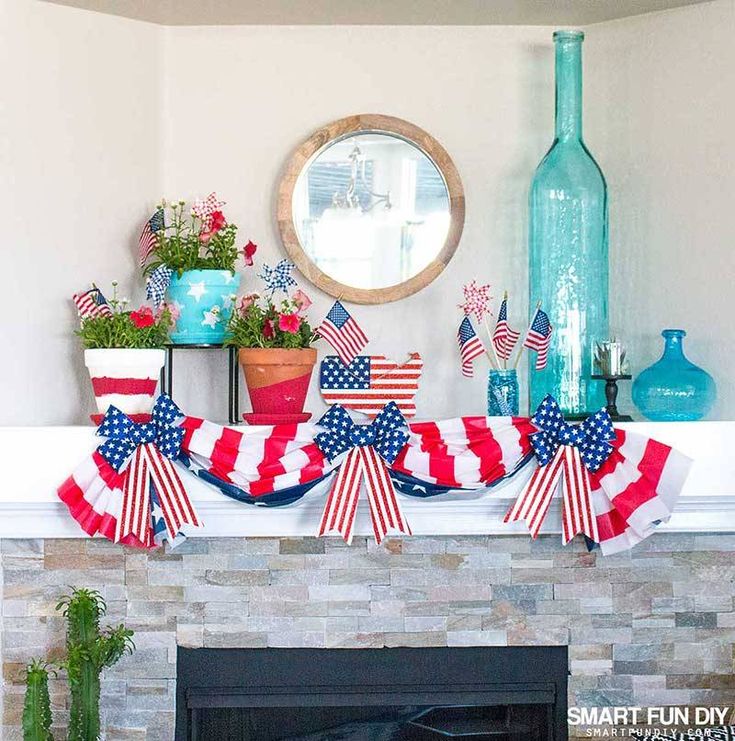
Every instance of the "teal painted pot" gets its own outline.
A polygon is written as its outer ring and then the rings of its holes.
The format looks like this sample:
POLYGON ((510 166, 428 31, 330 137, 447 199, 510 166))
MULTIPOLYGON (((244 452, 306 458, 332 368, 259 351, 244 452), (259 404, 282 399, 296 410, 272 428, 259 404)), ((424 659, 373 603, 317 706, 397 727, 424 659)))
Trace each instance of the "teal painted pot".
POLYGON ((240 283, 241 274, 219 270, 193 270, 184 272, 180 277, 175 273, 172 277, 167 293, 168 301, 173 304, 180 313, 174 330, 171 334, 171 339, 174 344, 215 344, 222 343, 226 336, 226 331, 240 283))

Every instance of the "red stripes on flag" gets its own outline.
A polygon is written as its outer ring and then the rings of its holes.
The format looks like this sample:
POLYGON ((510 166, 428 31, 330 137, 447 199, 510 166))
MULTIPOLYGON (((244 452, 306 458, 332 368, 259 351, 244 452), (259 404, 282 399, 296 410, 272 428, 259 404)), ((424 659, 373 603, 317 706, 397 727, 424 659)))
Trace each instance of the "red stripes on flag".
POLYGON ((73 294, 72 299, 77 308, 80 318, 85 319, 94 318, 104 316, 112 316, 112 310, 97 288, 93 288, 81 294, 77 293, 73 294))
POLYGON ((339 326, 331 321, 329 314, 315 332, 328 342, 334 349, 339 357, 345 365, 349 365, 360 352, 365 348, 369 341, 364 332, 351 315, 339 326))
POLYGON ((411 530, 400 509, 396 494, 385 463, 371 446, 354 447, 347 455, 342 463, 327 500, 318 531, 319 537, 336 530, 349 545, 352 541, 355 518, 361 483, 365 482, 374 535, 378 545, 390 531, 411 535, 411 530))
POLYGON ((597 522, 592 508, 590 479, 587 470, 582 461, 578 448, 571 446, 560 446, 551 461, 544 466, 538 467, 504 518, 504 523, 524 519, 533 538, 537 537, 548 511, 554 495, 561 480, 563 493, 562 506, 562 538, 565 545, 578 533, 583 533, 594 541, 598 542, 597 522))

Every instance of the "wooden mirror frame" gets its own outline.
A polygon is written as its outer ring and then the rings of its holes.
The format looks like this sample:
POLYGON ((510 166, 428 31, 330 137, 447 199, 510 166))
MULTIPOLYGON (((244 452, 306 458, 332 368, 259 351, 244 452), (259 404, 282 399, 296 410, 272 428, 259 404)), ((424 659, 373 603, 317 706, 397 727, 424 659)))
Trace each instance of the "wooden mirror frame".
POLYGON ((437 140, 420 128, 400 118, 375 114, 360 114, 337 120, 317 130, 294 152, 286 167, 278 188, 277 213, 278 226, 282 242, 288 255, 304 276, 321 290, 341 300, 362 304, 381 304, 406 298, 430 284, 444 269, 455 253, 463 230, 465 214, 465 198, 460 176, 450 156, 437 140), (319 269, 306 254, 299 240, 293 218, 293 195, 297 180, 306 165, 316 154, 336 140, 358 133, 381 133, 394 134, 408 141, 428 156, 444 179, 449 197, 450 223, 446 240, 438 255, 420 272, 405 282, 381 288, 367 289, 348 286, 337 281, 319 269))

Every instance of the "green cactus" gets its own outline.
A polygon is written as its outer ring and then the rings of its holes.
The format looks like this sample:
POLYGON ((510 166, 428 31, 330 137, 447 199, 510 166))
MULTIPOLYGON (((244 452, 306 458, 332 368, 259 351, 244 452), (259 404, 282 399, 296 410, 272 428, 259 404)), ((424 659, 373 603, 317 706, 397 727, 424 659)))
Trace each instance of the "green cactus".
POLYGON ((71 695, 70 719, 68 733, 68 741, 97 741, 100 736, 100 674, 102 669, 114 665, 125 653, 132 652, 134 645, 132 641, 133 632, 122 626, 100 630, 100 617, 106 613, 106 605, 99 592, 86 589, 73 589, 71 594, 62 598, 57 608, 67 620, 67 635, 66 639, 67 657, 63 664, 69 680, 71 695))
POLYGON ((24 735, 24 741, 53 741, 53 737, 50 729, 52 720, 51 716, 49 692, 48 686, 49 670, 47 663, 35 658, 26 668, 26 689, 22 719, 22 727, 24 735))

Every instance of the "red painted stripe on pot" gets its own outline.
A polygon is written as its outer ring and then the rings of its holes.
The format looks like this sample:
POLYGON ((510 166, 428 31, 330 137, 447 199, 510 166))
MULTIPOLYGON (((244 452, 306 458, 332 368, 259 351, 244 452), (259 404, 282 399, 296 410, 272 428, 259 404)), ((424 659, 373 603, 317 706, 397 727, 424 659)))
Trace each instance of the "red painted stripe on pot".
POLYGON ((252 406, 254 412, 278 414, 302 412, 311 376, 311 370, 307 374, 285 381, 257 388, 248 387, 249 394, 252 406))
POLYGON ((154 395, 158 383, 157 379, 95 377, 91 379, 95 396, 100 396, 108 394, 135 395, 154 395))

